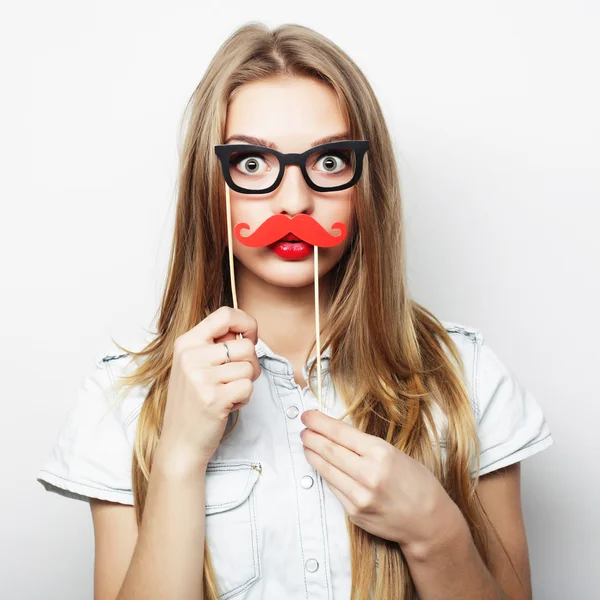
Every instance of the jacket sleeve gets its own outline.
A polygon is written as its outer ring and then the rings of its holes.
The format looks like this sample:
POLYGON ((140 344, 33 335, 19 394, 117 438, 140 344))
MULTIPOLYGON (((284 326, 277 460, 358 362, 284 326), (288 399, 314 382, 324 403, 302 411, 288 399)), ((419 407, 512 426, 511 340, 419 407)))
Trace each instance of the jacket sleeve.
POLYGON ((130 505, 134 505, 131 481, 131 471, 133 447, 126 434, 119 404, 113 391, 113 377, 110 365, 111 359, 119 357, 108 356, 97 359, 94 370, 81 381, 75 399, 51 449, 37 474, 37 479, 46 490, 70 498, 86 501, 91 497, 130 505))
MULTIPOLYGON (((478 435, 480 443, 480 465, 479 476, 520 461, 542 451, 552 445, 554 441, 540 405, 534 396, 503 363, 489 345, 484 342, 481 334, 475 357, 475 365, 473 386, 475 399, 474 407, 478 424, 478 435)), ((475 459, 471 466, 471 477, 476 476, 476 464, 475 459)))

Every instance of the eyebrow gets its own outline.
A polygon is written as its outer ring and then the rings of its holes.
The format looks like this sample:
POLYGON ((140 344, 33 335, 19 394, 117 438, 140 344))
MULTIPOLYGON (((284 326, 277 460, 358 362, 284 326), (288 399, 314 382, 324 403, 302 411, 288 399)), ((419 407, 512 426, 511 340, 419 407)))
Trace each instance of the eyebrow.
MULTIPOLYGON (((235 134, 228 137, 224 143, 227 144, 233 140, 237 140, 249 143, 250 144, 262 146, 275 150, 277 150, 276 144, 268 140, 258 137, 241 134, 235 134)), ((312 148, 324 144, 339 141, 345 141, 349 139, 349 132, 344 132, 344 133, 332 135, 316 140, 311 144, 310 148, 312 148)))

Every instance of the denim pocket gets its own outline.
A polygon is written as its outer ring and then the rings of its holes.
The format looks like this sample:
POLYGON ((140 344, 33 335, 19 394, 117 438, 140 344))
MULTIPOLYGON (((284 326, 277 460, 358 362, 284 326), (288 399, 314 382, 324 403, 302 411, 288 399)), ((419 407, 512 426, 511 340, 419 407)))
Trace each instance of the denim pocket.
POLYGON ((209 462, 207 466, 205 492, 206 537, 218 587, 220 599, 227 600, 241 594, 261 577, 256 499, 254 487, 260 476, 261 464, 255 461, 231 459, 209 462))

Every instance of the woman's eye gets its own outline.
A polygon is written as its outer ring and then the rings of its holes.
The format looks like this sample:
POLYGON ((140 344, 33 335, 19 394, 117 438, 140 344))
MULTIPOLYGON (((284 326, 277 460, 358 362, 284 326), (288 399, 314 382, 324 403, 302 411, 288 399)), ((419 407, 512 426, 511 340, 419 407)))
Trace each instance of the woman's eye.
POLYGON ((269 166, 260 154, 251 154, 246 154, 232 155, 230 159, 230 165, 232 165, 239 169, 244 175, 250 175, 259 174, 262 168, 269 166))
POLYGON ((342 153, 338 154, 328 153, 323 155, 317 160, 316 165, 326 173, 336 173, 344 169, 350 162, 347 156, 342 153))

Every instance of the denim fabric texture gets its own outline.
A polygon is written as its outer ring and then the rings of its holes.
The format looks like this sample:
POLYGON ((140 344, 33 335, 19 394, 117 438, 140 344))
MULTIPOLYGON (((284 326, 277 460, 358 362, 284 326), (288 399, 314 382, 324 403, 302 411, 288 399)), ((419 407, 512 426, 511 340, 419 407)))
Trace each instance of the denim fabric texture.
MULTIPOLYGON (((305 458, 300 433, 304 426, 300 419, 301 412, 318 408, 318 401, 308 386, 303 389, 295 382, 290 361, 276 354, 260 338, 255 348, 262 369, 249 404, 241 409, 240 422, 214 453, 207 470, 205 499, 206 533, 222 599, 255 600, 268 598, 340 600, 350 598, 351 573, 348 537, 342 505, 305 458)), ((90 496, 133 506, 130 472, 137 420, 148 389, 135 387, 111 409, 115 397, 112 388, 117 376, 131 372, 135 364, 115 347, 98 355, 94 369, 82 381, 69 413, 36 478, 46 490, 87 502, 90 496)), ((441 321, 459 348, 467 373, 466 383, 477 424, 481 448, 480 475, 526 459, 554 444, 540 404, 483 340, 481 331, 455 322, 441 321)), ((329 352, 322 354, 323 412, 338 419, 345 412, 328 375, 329 352)), ((444 433, 444 416, 439 409, 434 413, 442 440, 444 433)), ((303 369, 306 380, 310 361, 303 369)), ((476 476, 473 462, 471 476, 476 476)))

